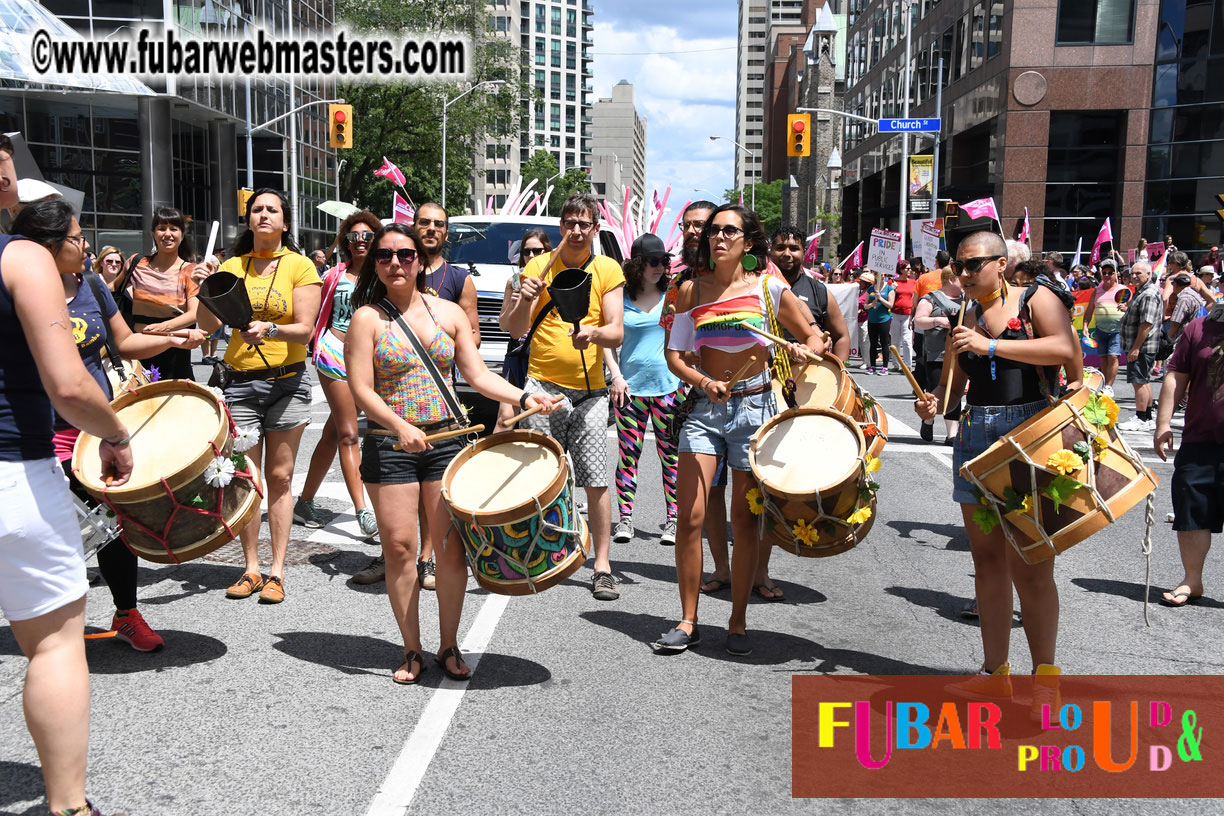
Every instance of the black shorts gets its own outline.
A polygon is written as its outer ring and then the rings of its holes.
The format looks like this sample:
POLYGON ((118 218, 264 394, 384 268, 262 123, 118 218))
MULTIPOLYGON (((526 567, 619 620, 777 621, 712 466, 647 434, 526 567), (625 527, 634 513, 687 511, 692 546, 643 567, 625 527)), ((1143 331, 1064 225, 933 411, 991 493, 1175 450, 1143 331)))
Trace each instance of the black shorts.
POLYGON ((1155 361, 1155 355, 1140 352, 1134 362, 1127 362, 1127 383, 1135 386, 1150 384, 1153 380, 1152 371, 1155 361))
POLYGON ((441 480, 447 467, 463 446, 463 437, 457 437, 435 443, 432 449, 421 452, 405 452, 394 448, 398 441, 397 437, 378 434, 367 434, 363 441, 360 475, 364 483, 385 485, 421 483, 441 480))
POLYGON ((1224 531, 1224 444, 1209 442, 1183 442, 1175 457, 1172 485, 1172 497, 1175 516, 1173 527, 1174 531, 1188 531, 1209 530, 1216 535, 1224 531))

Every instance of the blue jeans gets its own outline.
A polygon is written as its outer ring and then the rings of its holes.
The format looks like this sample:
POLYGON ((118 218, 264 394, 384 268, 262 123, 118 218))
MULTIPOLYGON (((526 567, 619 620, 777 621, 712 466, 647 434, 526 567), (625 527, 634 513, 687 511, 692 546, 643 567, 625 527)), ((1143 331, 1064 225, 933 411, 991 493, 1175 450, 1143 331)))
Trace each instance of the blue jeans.
POLYGON ((961 475, 961 466, 977 457, 998 440, 1022 423, 1049 405, 1044 399, 1032 403, 1004 406, 968 406, 961 417, 954 448, 953 461, 954 482, 953 501, 960 504, 978 504, 978 498, 971 483, 961 475))
POLYGON ((1120 332, 1111 332, 1093 328, 1092 332, 1093 338, 1097 343, 1098 347, 1095 352, 1101 357, 1108 356, 1122 356, 1122 347, 1120 337, 1120 332))

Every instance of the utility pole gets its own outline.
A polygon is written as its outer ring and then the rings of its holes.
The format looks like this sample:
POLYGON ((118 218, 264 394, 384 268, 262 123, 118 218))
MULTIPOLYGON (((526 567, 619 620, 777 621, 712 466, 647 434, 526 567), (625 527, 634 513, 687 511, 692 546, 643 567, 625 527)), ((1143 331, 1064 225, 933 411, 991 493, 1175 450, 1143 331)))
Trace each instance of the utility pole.
MULTIPOLYGON (((939 167, 941 132, 936 132, 934 136, 932 189, 931 194, 932 210, 930 214, 930 218, 938 217, 935 211, 938 205, 939 167)), ((943 60, 942 55, 938 61, 938 67, 936 97, 936 118, 942 120, 942 93, 943 71, 943 60)))
MULTIPOLYGON (((908 205, 908 179, 909 135, 906 131, 902 136, 902 147, 900 167, 899 204, 899 225, 901 258, 906 256, 907 215, 908 205)), ((905 40, 903 118, 908 119, 910 114, 911 71, 910 61, 911 49, 912 9, 912 0, 903 0, 902 7, 904 12, 905 40)), ((935 141, 938 143, 938 133, 935 141)))

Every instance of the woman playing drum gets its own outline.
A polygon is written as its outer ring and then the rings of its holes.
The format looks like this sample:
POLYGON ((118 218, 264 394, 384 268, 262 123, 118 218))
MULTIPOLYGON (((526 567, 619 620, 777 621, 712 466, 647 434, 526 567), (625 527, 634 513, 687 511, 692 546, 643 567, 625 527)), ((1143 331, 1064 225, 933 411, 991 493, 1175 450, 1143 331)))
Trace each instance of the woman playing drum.
POLYGON ((1034 710, 1057 701, 1055 653, 1059 612, 1052 558, 1029 566, 1007 542, 1000 527, 986 534, 971 517, 981 506, 969 481, 959 474, 961 465, 985 451, 989 446, 1048 405, 1048 399, 1058 395, 1057 371, 1066 365, 1071 388, 1082 378, 1082 358, 1066 306, 1052 291, 1038 284, 1026 290, 1006 284, 1003 275, 1008 259, 1003 238, 985 230, 962 239, 951 267, 960 277, 965 296, 977 303, 949 336, 939 393, 915 402, 916 412, 927 422, 943 411, 942 396, 947 393, 958 399, 968 382, 967 405, 955 443, 953 501, 960 503, 973 558, 984 655, 981 675, 955 687, 960 695, 978 698, 1011 697, 1008 656, 1012 616, 1012 584, 1019 596, 1025 631, 1038 680, 1033 691, 1034 710))
MULTIPOLYGON (((754 271, 765 268, 767 242, 757 214, 740 205, 722 205, 707 220, 696 254, 696 266, 713 272, 681 285, 666 357, 672 373, 696 388, 697 403, 680 432, 677 505, 686 509, 679 517, 675 555, 682 610, 682 621, 653 645, 658 652, 676 652, 696 644, 700 638, 696 627, 702 565, 701 533, 709 492, 721 456, 732 470, 732 504, 730 514, 736 543, 732 558, 732 614, 728 624, 727 652, 737 656, 752 653, 746 630, 746 611, 758 558, 757 523, 749 508, 747 494, 753 486, 749 472, 748 445, 755 431, 778 410, 771 390, 767 343, 741 325, 741 320, 766 328, 771 314, 809 349, 820 353, 824 347, 820 334, 810 325, 798 300, 777 278, 754 271), (700 369, 688 365, 683 358, 686 351, 700 355, 700 369), (728 382, 743 369, 737 382, 728 382)), ((803 353, 791 343, 791 352, 803 353)))
POLYGON ((344 344, 348 381, 358 408, 366 412, 372 432, 363 439, 361 473, 373 503, 386 562, 388 593, 405 647, 404 661, 392 676, 396 683, 415 684, 424 670, 418 611, 419 587, 417 572, 417 507, 422 492, 437 555, 437 586, 441 646, 436 661, 451 678, 465 681, 471 673, 457 648, 457 635, 467 578, 463 546, 452 529, 441 494, 441 480, 446 467, 463 446, 459 436, 431 446, 425 436, 458 425, 428 368, 417 356, 396 318, 402 317, 433 360, 444 381, 453 363, 479 393, 494 400, 552 412, 555 402, 546 395, 530 395, 487 370, 474 343, 468 318, 458 305, 424 293, 424 279, 420 273, 423 248, 414 228, 395 223, 381 228, 374 238, 371 259, 363 268, 354 293, 355 312, 344 344))

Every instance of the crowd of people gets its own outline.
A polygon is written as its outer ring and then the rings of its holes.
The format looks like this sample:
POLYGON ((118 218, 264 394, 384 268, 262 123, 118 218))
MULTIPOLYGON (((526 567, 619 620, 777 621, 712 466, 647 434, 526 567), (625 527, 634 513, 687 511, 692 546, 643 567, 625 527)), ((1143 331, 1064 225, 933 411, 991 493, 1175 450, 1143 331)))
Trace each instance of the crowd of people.
MULTIPOLYGON (((781 601, 750 503, 749 444, 757 430, 781 409, 772 387, 772 361, 827 353, 846 363, 857 338, 866 372, 887 375, 893 362, 912 369, 927 393, 914 404, 929 443, 940 415, 954 455, 953 501, 961 505, 973 559, 984 657, 980 675, 957 688, 970 698, 1010 695, 1008 649, 1015 587, 1037 678, 1034 704, 1057 702, 1058 596, 1051 559, 1031 566, 995 531, 970 523, 980 500, 958 468, 1083 379, 1086 348, 1101 355, 1102 393, 1110 393, 1124 355, 1137 406, 1126 430, 1149 431, 1162 459, 1172 444, 1171 415, 1185 402, 1186 422, 1173 473, 1174 512, 1185 576, 1163 601, 1179 607, 1198 599, 1210 536, 1224 527, 1224 399, 1224 312, 1214 280, 1220 262, 1214 251, 1193 275, 1186 255, 1172 248, 1158 280, 1143 246, 1129 268, 1108 255, 1093 269, 1066 269, 1058 252, 1033 260, 1026 246, 985 231, 968 235, 929 269, 916 257, 887 272, 804 266, 805 233, 789 226, 767 235, 757 214, 741 205, 696 201, 685 208, 677 257, 653 234, 638 236, 623 263, 595 250, 600 208, 593 196, 576 192, 562 204, 558 245, 542 230, 530 230, 519 244, 519 270, 507 284, 499 325, 518 341, 500 373, 482 362, 474 281, 444 258, 450 215, 434 202, 417 208, 414 224, 387 224, 366 210, 343 219, 332 248, 304 255, 293 239, 291 206, 282 191, 264 188, 251 195, 246 226, 225 261, 193 256, 182 212, 160 207, 153 221, 154 252, 128 257, 106 246, 90 261, 80 226, 66 201, 55 198, 24 205, 0 243, 0 332, 8 350, 0 370, 0 498, 9 530, 0 541, 0 605, 29 661, 25 706, 54 813, 96 813, 84 797, 89 695, 83 640, 86 573, 70 490, 90 503, 67 463, 81 431, 100 438, 100 459, 118 487, 132 475, 131 433, 110 407, 112 367, 137 360, 158 378, 191 378, 191 350, 201 347, 234 424, 259 436, 246 455, 258 467, 265 491, 272 561, 261 564, 259 515, 239 532, 245 563, 226 597, 276 604, 286 599, 285 564, 292 525, 323 526, 316 495, 337 454, 361 537, 380 540, 381 554, 353 578, 361 584, 384 580, 404 652, 393 682, 414 685, 428 668, 418 614, 421 590, 436 590, 440 624, 434 661, 448 677, 463 681, 472 674, 457 645, 469 568, 442 492, 442 475, 465 445, 461 437, 430 443, 425 436, 466 427, 465 412, 449 385, 454 369, 481 395, 501 404, 499 430, 514 413, 536 409, 522 424, 560 442, 583 492, 593 552, 590 593, 601 602, 620 598, 611 548, 635 538, 634 510, 647 431, 653 431, 666 511, 658 541, 674 548, 678 602, 674 626, 649 645, 658 653, 678 653, 701 644, 700 596, 731 590, 724 648, 735 657, 752 654, 748 600, 781 601), (245 327, 225 326, 200 298, 202 282, 218 271, 233 274, 247 290, 253 317, 245 327), (582 269, 590 278, 586 316, 572 324, 550 303, 549 286, 561 272, 582 269), (311 418, 312 366, 329 411, 297 498, 291 490, 303 433, 311 418), (862 337, 855 338, 830 287, 857 283, 862 337), (1073 328, 1071 293, 1091 284, 1083 337, 1073 328), (1168 358, 1156 416, 1156 364, 1168 358), (207 352, 219 334, 227 339, 223 360, 207 352), (611 421, 618 432, 614 462, 605 435, 611 421), (714 569, 704 574, 703 531, 714 569), (727 547, 728 519, 737 545, 727 547)), ((99 570, 113 597, 115 635, 142 652, 166 645, 137 609, 137 558, 120 543, 99 551, 99 570)), ((0 138, 0 206, 17 207, 11 145, 0 138)))

